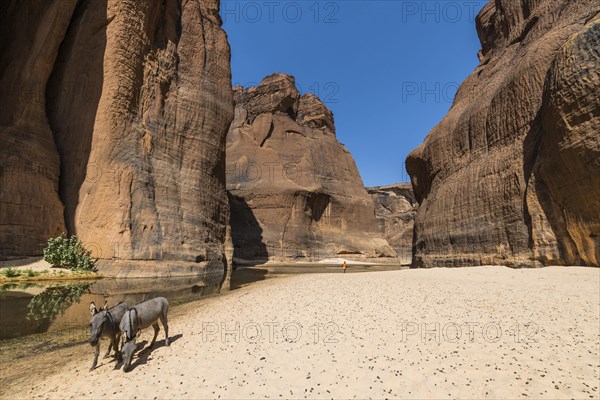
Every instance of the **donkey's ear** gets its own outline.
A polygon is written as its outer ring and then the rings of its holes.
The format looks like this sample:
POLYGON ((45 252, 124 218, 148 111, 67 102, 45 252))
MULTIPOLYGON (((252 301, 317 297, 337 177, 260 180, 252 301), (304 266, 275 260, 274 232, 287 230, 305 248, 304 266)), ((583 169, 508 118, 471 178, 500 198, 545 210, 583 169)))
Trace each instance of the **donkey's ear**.
POLYGON ((103 307, 104 310, 108 310, 108 302, 106 299, 103 307))
POLYGON ((96 314, 97 312, 96 306, 94 302, 91 302, 89 306, 89 310, 92 316, 96 314))

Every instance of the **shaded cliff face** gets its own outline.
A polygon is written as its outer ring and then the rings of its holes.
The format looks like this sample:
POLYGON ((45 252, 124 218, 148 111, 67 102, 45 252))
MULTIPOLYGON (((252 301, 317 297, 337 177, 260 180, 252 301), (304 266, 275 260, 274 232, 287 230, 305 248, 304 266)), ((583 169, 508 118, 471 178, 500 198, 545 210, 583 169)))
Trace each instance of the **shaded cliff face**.
POLYGON ((600 260, 600 172, 599 155, 600 103, 597 96, 600 91, 600 8, 595 1, 549 0, 515 2, 507 0, 495 0, 486 5, 478 16, 477 27, 481 41, 480 64, 461 86, 449 113, 430 133, 423 143, 408 156, 406 163, 419 205, 415 227, 415 264, 421 266, 450 266, 492 264, 527 266, 558 264, 598 265, 600 260))
POLYGON ((40 243, 64 229, 82 239, 100 260, 99 267, 114 274, 154 266, 173 271, 190 271, 212 265, 222 269, 228 209, 225 187, 225 137, 233 115, 233 96, 231 91, 230 52, 225 33, 221 29, 218 0, 205 1, 147 0, 35 1, 10 1, 7 25, 3 24, 2 51, 16 57, 2 63, 2 84, 35 85, 41 105, 33 105, 27 97, 2 112, 2 139, 9 142, 1 151, 30 160, 42 160, 46 175, 25 172, 26 180, 8 179, 11 187, 2 187, 2 222, 9 255, 13 252, 10 246, 24 236, 40 243), (23 2, 37 12, 23 14, 23 2))
POLYGON ((246 89, 234 88, 236 105, 235 116, 227 137, 227 186, 230 196, 234 257, 238 260, 285 260, 296 259, 315 260, 339 254, 351 254, 370 257, 393 256, 394 252, 378 231, 372 201, 365 189, 353 159, 348 151, 336 138, 332 112, 312 94, 301 96, 295 86, 294 77, 276 73, 266 78, 256 87, 246 89))
POLYGON ((60 167, 59 155, 46 117, 45 86, 50 75, 62 40, 68 28, 75 4, 63 5, 61 1, 41 1, 28 0, 3 2, 0 24, 0 94, 1 98, 0 119, 0 256, 40 254, 47 239, 64 231, 63 207, 58 194, 60 167))
POLYGON ((393 247, 402 263, 410 264, 412 260, 412 246, 413 240, 414 220, 416 216, 417 204, 410 183, 402 183, 393 185, 367 188, 369 194, 373 200, 379 229, 392 248, 393 247))

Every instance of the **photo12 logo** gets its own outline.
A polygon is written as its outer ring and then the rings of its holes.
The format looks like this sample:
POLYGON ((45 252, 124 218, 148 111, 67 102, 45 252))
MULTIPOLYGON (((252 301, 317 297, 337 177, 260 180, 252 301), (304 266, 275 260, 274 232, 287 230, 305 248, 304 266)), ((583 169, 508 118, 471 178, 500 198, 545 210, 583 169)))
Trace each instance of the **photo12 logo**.
MULTIPOLYGON (((283 180, 291 183, 301 182, 308 183, 321 183, 324 179, 331 180, 337 179, 341 174, 341 168, 339 164, 331 162, 308 166, 292 162, 288 162, 284 160, 280 161, 259 162, 251 160, 248 161, 232 163, 226 165, 226 176, 228 184, 235 185, 239 183, 259 185, 264 184, 271 184, 275 182, 283 180)), ((234 189, 233 185, 230 189, 234 189)))
POLYGON ((313 323, 307 329, 299 322, 294 321, 284 322, 268 321, 263 323, 253 322, 239 323, 241 322, 218 322, 206 321, 202 323, 202 343, 219 341, 223 343, 233 342, 238 343, 242 341, 249 343, 272 343, 281 342, 296 343, 301 341, 303 337, 313 344, 323 343, 328 344, 338 343, 339 326, 335 322, 317 323, 313 323))
POLYGON ((338 2, 328 1, 240 1, 225 0, 221 2, 221 16, 225 24, 230 23, 258 23, 262 22, 273 23, 281 22, 288 23, 298 23, 302 21, 309 21, 313 23, 334 24, 339 22, 340 7, 338 2))
POLYGON ((452 103, 457 92, 461 84, 454 82, 420 82, 408 81, 401 84, 401 102, 404 103, 414 102, 427 103, 452 103))
POLYGON ((516 322, 503 326, 499 323, 495 322, 479 323, 481 322, 448 322, 443 324, 438 322, 402 322, 400 331, 401 333, 401 340, 403 343, 413 340, 420 341, 424 343, 429 342, 441 343, 442 342, 454 343, 461 342, 473 343, 482 340, 489 343, 496 343, 504 337, 515 343, 535 343, 538 341, 536 336, 539 331, 538 325, 532 322, 521 323, 516 322))
MULTIPOLYGON (((312 94, 321 100, 321 102, 327 105, 340 103, 341 100, 339 96, 341 90, 339 84, 333 81, 327 81, 323 82, 313 82, 309 84, 300 85, 297 81, 296 86, 301 95, 308 94, 312 94)), ((232 86, 234 87, 240 87, 246 89, 258 86, 260 82, 251 81, 247 82, 234 82, 232 86)))
POLYGON ((466 18, 470 23, 474 23, 477 15, 477 11, 483 6, 488 3, 488 0, 459 1, 439 0, 431 0, 427 1, 401 1, 401 22, 406 23, 412 21, 417 21, 423 23, 457 23, 466 18))

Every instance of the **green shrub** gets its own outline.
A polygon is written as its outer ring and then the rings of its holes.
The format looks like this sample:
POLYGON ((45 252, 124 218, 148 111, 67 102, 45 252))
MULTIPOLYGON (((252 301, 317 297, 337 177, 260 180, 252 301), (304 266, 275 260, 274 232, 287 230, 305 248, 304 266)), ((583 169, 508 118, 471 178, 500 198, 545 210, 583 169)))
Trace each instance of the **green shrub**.
POLYGON ((61 267, 73 270, 84 270, 88 271, 92 270, 96 260, 92 259, 90 251, 85 249, 82 242, 77 239, 74 235, 69 238, 64 233, 59 236, 48 240, 48 246, 43 250, 44 260, 56 267, 61 267))
POLYGON ((9 278, 18 277, 21 275, 21 271, 11 266, 8 267, 0 271, 2 274, 9 278))
POLYGON ((28 277, 34 277, 40 275, 40 272, 35 271, 31 269, 28 269, 23 271, 23 273, 28 277))

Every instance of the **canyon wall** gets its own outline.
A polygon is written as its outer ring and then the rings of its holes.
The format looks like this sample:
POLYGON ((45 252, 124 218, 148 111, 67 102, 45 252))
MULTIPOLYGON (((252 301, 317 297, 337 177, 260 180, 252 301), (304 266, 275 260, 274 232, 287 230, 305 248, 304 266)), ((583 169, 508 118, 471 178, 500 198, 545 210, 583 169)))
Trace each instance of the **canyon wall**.
POLYGON ((351 154, 336 138, 333 114, 318 98, 311 94, 300 95, 291 76, 283 74, 275 74, 265 78, 258 86, 245 89, 238 87, 234 88, 235 116, 227 137, 227 180, 232 220, 231 233, 234 249, 233 257, 238 264, 247 262, 300 260, 313 261, 338 255, 363 258, 396 256, 378 229, 372 201, 365 189, 351 154))
POLYGON ((410 182, 392 185, 367 188, 369 194, 373 200, 379 229, 385 238, 395 251, 400 261, 404 264, 410 264, 412 261, 412 246, 413 240, 414 220, 416 216, 417 204, 410 182))
POLYGON ((2 17, 2 62, 0 66, 3 104, 11 104, 1 112, 2 161, 1 224, 3 256, 39 255, 47 239, 63 231, 76 235, 99 257, 98 268, 106 275, 127 275, 197 273, 210 269, 222 273, 225 261, 224 245, 228 220, 228 205, 225 187, 225 137, 233 115, 229 45, 221 24, 218 0, 128 0, 48 1, 9 1, 2 17), (18 102, 10 96, 15 91, 18 102))
POLYGON ((4 2, 0 16, 0 94, 1 102, 0 117, 0 256, 40 254, 47 239, 64 231, 63 206, 58 194, 60 167, 59 155, 46 114, 45 88, 63 38, 68 28, 72 14, 75 8, 74 4, 63 5, 61 0, 49 1, 24 0, 4 2))
POLYGON ((406 163, 419 207, 415 224, 414 265, 427 267, 496 264, 512 266, 534 266, 560 264, 598 266, 600 261, 600 31, 599 3, 588 0, 495 0, 486 5, 477 16, 477 30, 481 41, 480 64, 462 84, 448 114, 429 134, 423 143, 408 156, 406 163))

